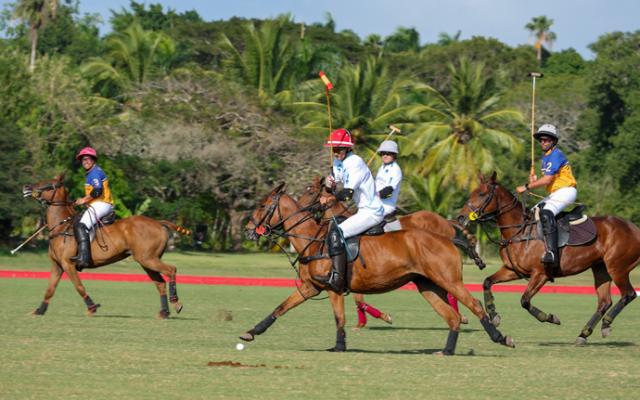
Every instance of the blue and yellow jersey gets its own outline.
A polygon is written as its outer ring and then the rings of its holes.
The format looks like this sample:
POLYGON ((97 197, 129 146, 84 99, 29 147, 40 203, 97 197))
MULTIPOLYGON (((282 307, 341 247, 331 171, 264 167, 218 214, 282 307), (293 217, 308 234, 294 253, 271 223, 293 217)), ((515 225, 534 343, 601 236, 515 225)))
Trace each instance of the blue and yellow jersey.
POLYGON ((102 192, 99 196, 90 200, 89 205, 95 201, 99 201, 113 204, 113 201, 107 176, 101 168, 96 164, 86 173, 85 190, 85 196, 90 194, 94 189, 102 192))
POLYGON ((574 177, 568 160, 559 148, 554 147, 544 155, 541 162, 543 175, 552 176, 554 177, 551 183, 546 186, 547 193, 551 193, 563 187, 576 187, 576 181, 574 177))

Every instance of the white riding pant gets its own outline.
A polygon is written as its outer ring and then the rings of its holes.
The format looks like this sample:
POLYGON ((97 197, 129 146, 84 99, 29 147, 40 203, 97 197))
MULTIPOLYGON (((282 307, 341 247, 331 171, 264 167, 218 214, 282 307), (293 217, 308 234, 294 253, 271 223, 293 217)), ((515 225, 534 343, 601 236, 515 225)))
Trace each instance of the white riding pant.
POLYGON ((80 222, 86 226, 90 230, 97 223, 99 219, 107 215, 113 211, 113 206, 110 204, 105 202, 95 201, 89 205, 89 206, 84 212, 80 220, 80 222))
POLYGON ((377 212, 366 208, 362 208, 357 211, 357 213, 347 219, 337 226, 341 229, 345 239, 355 236, 382 222, 384 218, 381 212, 377 212))
POLYGON ((550 194, 538 203, 539 204, 543 202, 545 203, 543 209, 552 211, 554 215, 558 215, 561 211, 576 200, 577 196, 577 191, 575 187, 565 187, 561 188, 550 194))

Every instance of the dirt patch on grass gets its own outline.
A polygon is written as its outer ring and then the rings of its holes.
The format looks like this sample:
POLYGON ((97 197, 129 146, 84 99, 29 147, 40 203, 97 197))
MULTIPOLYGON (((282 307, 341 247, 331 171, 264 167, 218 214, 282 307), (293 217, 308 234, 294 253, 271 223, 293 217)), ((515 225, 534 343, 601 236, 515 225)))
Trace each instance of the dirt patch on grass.
POLYGON ((229 361, 210 361, 206 366, 213 367, 221 367, 244 368, 263 368, 286 369, 293 368, 298 369, 302 369, 305 367, 303 366, 292 367, 276 365, 272 366, 268 366, 265 364, 257 364, 253 365, 249 364, 244 364, 239 362, 229 361))

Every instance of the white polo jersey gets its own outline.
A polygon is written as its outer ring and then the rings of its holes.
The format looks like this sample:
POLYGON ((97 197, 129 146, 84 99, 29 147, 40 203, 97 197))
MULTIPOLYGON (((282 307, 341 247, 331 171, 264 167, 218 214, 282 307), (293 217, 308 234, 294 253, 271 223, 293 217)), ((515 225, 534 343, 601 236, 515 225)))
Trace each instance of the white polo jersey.
POLYGON ((375 181, 376 191, 379 193, 383 188, 391 186, 393 190, 391 197, 381 200, 384 210, 384 216, 395 211, 397 202, 399 197, 401 182, 403 178, 401 169, 397 162, 393 161, 392 163, 382 165, 378 170, 375 181))
POLYGON ((350 151, 344 161, 334 159, 333 168, 334 177, 337 182, 342 182, 345 189, 351 189, 354 191, 353 200, 358 208, 371 210, 375 214, 380 216, 384 215, 384 209, 381 201, 377 195, 375 186, 375 182, 369 169, 363 159, 350 151))

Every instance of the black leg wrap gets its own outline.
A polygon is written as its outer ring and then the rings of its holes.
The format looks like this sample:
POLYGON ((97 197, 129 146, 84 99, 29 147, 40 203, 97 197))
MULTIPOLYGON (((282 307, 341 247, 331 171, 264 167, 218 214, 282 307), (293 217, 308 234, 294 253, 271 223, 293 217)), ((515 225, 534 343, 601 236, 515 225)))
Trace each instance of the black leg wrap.
POLYGON ((35 315, 44 315, 46 312, 48 308, 48 303, 43 301, 41 304, 34 312, 35 315))
POLYGON ((634 291, 631 295, 625 296, 620 299, 615 305, 607 314, 603 319, 602 328, 608 328, 616 317, 622 310, 627 305, 637 297, 637 295, 634 291))
POLYGON ((459 333, 459 331, 456 331, 450 330, 448 336, 445 348, 443 351, 444 356, 445 355, 454 355, 459 333))
POLYGON ((599 312, 596 312, 587 323, 583 328, 579 336, 586 339, 587 337, 591 335, 596 324, 603 318, 603 314, 599 312))
POLYGON ((168 314, 169 312, 169 308, 168 301, 166 295, 161 295, 160 297, 161 307, 161 311, 166 311, 168 314))
POLYGON ((88 294, 84 299, 83 299, 88 310, 92 312, 95 312, 100 305, 101 304, 95 304, 88 294))
POLYGON ((255 335, 259 335, 263 333, 276 321, 277 317, 272 314, 271 314, 254 327, 250 332, 251 333, 255 335))
POLYGON ((178 301, 177 290, 176 285, 176 281, 174 280, 170 280, 169 285, 169 294, 171 303, 174 303, 178 301))
POLYGON ((505 338, 489 320, 488 316, 484 316, 480 321, 483 327, 493 342, 498 343, 505 344, 506 340, 505 338))
POLYGON ((336 343, 334 348, 329 350, 336 352, 342 352, 346 351, 346 334, 345 329, 341 328, 337 330, 336 335, 336 343))

